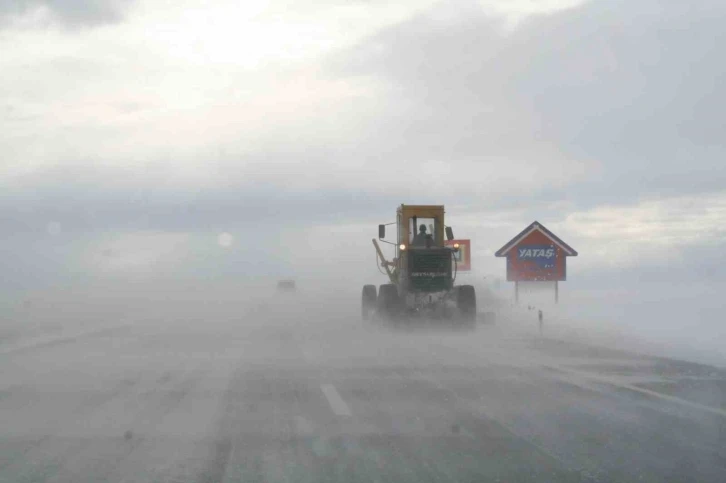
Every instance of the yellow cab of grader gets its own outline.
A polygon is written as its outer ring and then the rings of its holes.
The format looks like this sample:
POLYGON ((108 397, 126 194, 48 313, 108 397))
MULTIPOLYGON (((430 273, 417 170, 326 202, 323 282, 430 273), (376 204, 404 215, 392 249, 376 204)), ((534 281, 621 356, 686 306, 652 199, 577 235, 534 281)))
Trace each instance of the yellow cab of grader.
POLYGON ((376 315, 380 318, 396 318, 407 315, 425 315, 451 319, 454 314, 460 314, 460 319, 473 324, 476 317, 476 300, 474 288, 468 285, 454 286, 456 275, 455 248, 446 247, 444 239, 450 240, 454 238, 452 228, 445 225, 445 211, 443 205, 403 205, 398 206, 396 222, 379 225, 378 240, 372 239, 377 255, 377 261, 389 279, 389 283, 382 284, 377 291, 375 285, 367 285, 363 288, 362 301, 362 315, 366 319, 376 315), (394 246, 395 256, 391 261, 386 260, 378 241, 394 246), (396 243, 386 240, 386 226, 396 225, 396 243))

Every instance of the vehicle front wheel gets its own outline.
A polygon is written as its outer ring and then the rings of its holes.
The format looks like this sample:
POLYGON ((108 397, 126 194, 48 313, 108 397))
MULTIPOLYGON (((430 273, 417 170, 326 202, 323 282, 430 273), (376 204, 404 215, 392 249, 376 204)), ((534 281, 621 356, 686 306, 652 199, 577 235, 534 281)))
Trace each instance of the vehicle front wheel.
POLYGON ((395 316, 398 309, 399 301, 398 291, 396 285, 392 284, 384 284, 379 287, 379 290, 377 302, 377 309, 379 315, 385 318, 389 318, 395 316))
POLYGON ((475 326, 476 322, 477 309, 476 304, 476 296, 474 287, 470 285, 463 285, 458 287, 457 292, 457 305, 463 322, 469 326, 475 326))
POLYGON ((376 287, 373 285, 364 285, 362 292, 362 301, 361 305, 362 311, 362 317, 364 321, 370 319, 372 313, 375 311, 377 299, 376 287))

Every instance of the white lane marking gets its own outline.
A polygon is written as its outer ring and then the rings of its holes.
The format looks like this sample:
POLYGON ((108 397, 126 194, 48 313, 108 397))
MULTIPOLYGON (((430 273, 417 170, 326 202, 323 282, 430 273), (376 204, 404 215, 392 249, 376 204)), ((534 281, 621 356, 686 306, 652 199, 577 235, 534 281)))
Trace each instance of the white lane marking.
POLYGON ((351 416, 351 412, 349 408, 345 402, 341 397, 335 387, 331 384, 321 384, 321 389, 323 393, 327 399, 330 406, 334 413, 339 416, 351 416))
POLYGON ((651 396, 695 409, 726 417, 726 410, 721 409, 708 406, 677 397, 668 395, 651 390, 639 387, 634 385, 621 382, 610 377, 598 375, 582 371, 575 370, 559 366, 544 366, 544 367, 560 371, 592 380, 651 396))

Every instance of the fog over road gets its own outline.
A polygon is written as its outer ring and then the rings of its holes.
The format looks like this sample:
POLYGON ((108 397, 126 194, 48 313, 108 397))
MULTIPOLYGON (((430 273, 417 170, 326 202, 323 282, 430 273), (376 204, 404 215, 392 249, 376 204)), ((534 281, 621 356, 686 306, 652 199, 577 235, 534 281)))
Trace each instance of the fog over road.
POLYGON ((329 307, 319 301, 300 302, 299 293, 278 305, 262 298, 251 304, 227 302, 200 304, 187 300, 169 304, 176 310, 160 309, 50 334, 0 340, 0 482, 204 482, 473 481, 678 481, 720 482, 726 480, 726 371, 714 367, 628 353, 547 338, 502 313, 496 324, 480 324, 476 332, 424 329, 407 332, 360 321, 356 299, 329 307))

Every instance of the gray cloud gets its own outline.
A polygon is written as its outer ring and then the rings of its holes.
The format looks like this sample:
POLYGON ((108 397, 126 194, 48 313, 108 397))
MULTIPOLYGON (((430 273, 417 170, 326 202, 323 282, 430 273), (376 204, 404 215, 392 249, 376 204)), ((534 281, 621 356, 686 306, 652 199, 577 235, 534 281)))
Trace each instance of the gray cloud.
POLYGON ((117 169, 86 167, 63 167, 34 176, 32 184, 15 189, 8 185, 0 196, 0 233, 6 236, 35 234, 45 232, 47 222, 59 222, 69 231, 78 233, 92 232, 150 230, 187 231, 223 231, 245 226, 263 226, 267 229, 291 227, 297 228, 318 224, 355 221, 377 213, 392 214, 399 201, 397 195, 383 196, 372 196, 364 190, 309 190, 291 189, 286 191, 279 186, 255 182, 246 184, 242 175, 226 186, 209 189, 177 189, 166 180, 164 173, 150 172, 146 178, 137 172, 127 173, 117 169))
POLYGON ((124 11, 136 0, 0 0, 0 27, 5 23, 22 18, 35 12, 40 9, 48 11, 52 16, 62 24, 69 27, 85 27, 118 22, 122 20, 124 11))
MULTIPOLYGON (((628 202, 641 196, 715 191, 726 185, 726 145, 720 131, 726 106, 726 65, 719 59, 725 43, 726 4, 713 0, 702 0, 685 5, 660 0, 593 2, 555 14, 533 18, 506 36, 489 16, 472 14, 455 25, 442 26, 431 13, 391 29, 337 58, 330 68, 341 75, 381 77, 391 85, 393 115, 383 122, 371 145, 390 147, 394 139, 411 156, 439 155, 455 164, 467 159, 489 164, 500 162, 503 168, 518 158, 525 157, 531 172, 559 171, 564 178, 567 171, 582 170, 585 176, 563 186, 551 186, 547 179, 531 196, 547 199, 567 198, 585 205, 609 200, 628 202)), ((526 170, 522 170, 522 180, 529 178, 526 170)))
MULTIPOLYGON (((304 174, 326 180, 334 176, 350 185, 340 191, 356 191, 371 199, 396 191, 399 198, 417 198, 509 208, 540 203, 536 208, 565 199, 581 210, 603 203, 629 203, 643 196, 669 196, 718 190, 726 184, 725 146, 715 131, 726 94, 722 79, 725 67, 715 56, 726 14, 719 2, 703 0, 686 9, 668 2, 650 0, 633 5, 626 2, 587 3, 581 7, 531 19, 505 36, 498 20, 468 8, 467 15, 440 22, 436 10, 391 28, 328 60, 326 73, 334 79, 376 78, 386 86, 373 101, 351 99, 350 105, 311 113, 299 122, 269 126, 267 142, 244 155, 245 168, 235 168, 240 160, 231 155, 217 156, 218 146, 205 147, 193 156, 224 175, 231 192, 247 191, 251 182, 261 197, 285 198, 286 180, 304 174), (332 125, 350 125, 350 129, 324 141, 310 140, 332 125), (350 161, 366 168, 357 171, 348 168, 350 161)), ((58 143, 55 137, 77 144, 84 138, 123 149, 126 144, 134 144, 129 132, 112 123, 95 123, 47 136, 27 128, 27 145, 58 143)), ((104 186, 117 177, 100 174, 88 184, 104 186)), ((136 179, 145 180, 148 174, 139 168, 136 179)), ((258 140, 242 138, 240 145, 258 140)))

